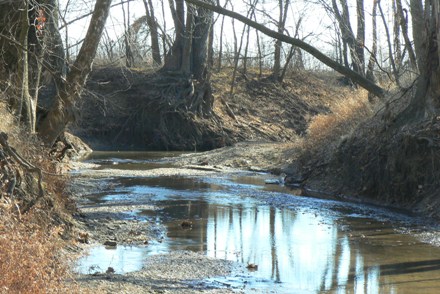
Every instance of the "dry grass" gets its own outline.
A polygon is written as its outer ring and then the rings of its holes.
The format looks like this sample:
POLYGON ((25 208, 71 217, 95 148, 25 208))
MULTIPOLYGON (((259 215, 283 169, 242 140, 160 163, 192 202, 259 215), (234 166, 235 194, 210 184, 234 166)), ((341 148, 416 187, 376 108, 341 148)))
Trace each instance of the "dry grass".
POLYGON ((344 99, 341 99, 333 102, 330 106, 330 113, 326 114, 318 114, 311 119, 304 142, 304 149, 313 151, 319 148, 333 149, 340 144, 341 141, 352 133, 358 125, 372 114, 372 107, 368 100, 368 95, 366 91, 358 90, 359 91, 353 92, 344 99))
POLYGON ((61 228, 55 227, 46 231, 41 226, 33 224, 34 215, 30 214, 19 219, 4 205, 2 211, 2 215, 0 219, 0 277, 0 292, 5 293, 37 293, 58 292, 64 288, 63 284, 67 271, 67 265, 63 260, 60 255, 63 245, 59 236, 61 228))
MULTIPOLYGON (((66 209, 68 203, 64 194, 65 178, 44 176, 44 185, 46 192, 46 197, 25 214, 18 212, 21 204, 28 199, 35 197, 35 175, 24 171, 11 157, 1 163, 6 164, 8 169, 15 170, 23 180, 12 196, 7 194, 5 190, 6 185, 0 185, 0 293, 75 293, 74 289, 66 289, 65 280, 69 273, 69 262, 66 254, 63 250, 66 244, 61 235, 66 236, 70 225, 69 215, 66 209)), ((20 155, 33 164, 46 171, 55 172, 56 165, 47 158, 46 153, 37 139, 32 136, 27 135, 18 128, 13 116, 9 113, 0 96, 0 131, 8 134, 10 146, 15 148, 20 155)), ((0 168, 0 183, 6 171, 0 168)))

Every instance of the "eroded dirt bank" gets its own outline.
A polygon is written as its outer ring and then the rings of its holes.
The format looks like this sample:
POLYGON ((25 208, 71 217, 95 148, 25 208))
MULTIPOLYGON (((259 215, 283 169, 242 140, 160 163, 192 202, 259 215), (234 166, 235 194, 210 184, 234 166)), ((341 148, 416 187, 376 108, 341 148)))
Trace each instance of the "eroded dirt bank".
MULTIPOLYGON (((70 130, 83 139, 95 150, 207 150, 231 145, 238 142, 247 141, 274 142, 294 142, 297 137, 305 134, 310 119, 317 114, 330 112, 330 105, 338 101, 343 101, 353 93, 352 88, 341 85, 337 76, 330 74, 316 74, 308 72, 300 72, 287 76, 284 83, 278 83, 270 79, 269 73, 264 73, 261 78, 256 71, 250 71, 244 76, 238 75, 234 93, 230 94, 232 67, 212 74, 213 107, 211 116, 202 117, 190 113, 187 118, 173 115, 171 109, 169 114, 160 115, 154 98, 157 93, 152 82, 156 77, 157 73, 114 67, 102 67, 94 70, 87 84, 87 90, 79 106, 80 115, 77 122, 70 130)), ((170 90, 177 86, 170 83, 170 90)))

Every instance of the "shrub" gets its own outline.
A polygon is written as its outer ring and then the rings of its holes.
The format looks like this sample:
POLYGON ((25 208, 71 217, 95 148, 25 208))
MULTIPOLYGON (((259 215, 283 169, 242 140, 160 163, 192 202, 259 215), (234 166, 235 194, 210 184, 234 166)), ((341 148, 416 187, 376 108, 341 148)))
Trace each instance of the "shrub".
POLYGON ((329 151, 337 147, 344 138, 352 133, 358 125, 372 114, 372 108, 368 100, 367 93, 364 91, 356 91, 355 95, 351 95, 346 98, 347 99, 335 101, 334 104, 330 105, 330 113, 326 114, 318 114, 311 119, 304 142, 305 146, 305 150, 316 151, 320 150, 324 148, 329 151))

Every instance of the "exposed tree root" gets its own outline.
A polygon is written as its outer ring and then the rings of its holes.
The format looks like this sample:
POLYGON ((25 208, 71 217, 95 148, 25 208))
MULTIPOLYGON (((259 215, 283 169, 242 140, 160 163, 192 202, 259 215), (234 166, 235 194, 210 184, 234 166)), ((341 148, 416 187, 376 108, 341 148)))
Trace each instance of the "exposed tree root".
POLYGON ((393 112, 385 107, 379 114, 360 126, 352 135, 341 142, 335 153, 325 157, 318 154, 314 159, 309 159, 301 166, 298 178, 305 179, 307 185, 319 179, 334 187, 333 192, 339 192, 346 195, 359 195, 383 205, 396 205, 410 210, 422 212, 431 216, 440 217, 440 200, 438 196, 440 184, 440 116, 432 115, 426 118, 414 117, 407 117, 408 123, 403 127, 397 118, 408 109, 408 99, 414 94, 410 93, 403 97, 398 105, 394 105, 393 112), (324 162, 329 163, 324 166, 318 166, 324 162))
POLYGON ((6 195, 12 198, 16 197, 20 200, 24 202, 22 206, 23 208, 23 212, 27 211, 41 199, 45 194, 42 183, 42 171, 27 161, 17 153, 15 149, 8 144, 8 137, 6 133, 2 132, 0 134, 0 144, 4 150, 0 150, 0 169, 2 182, 2 186, 0 186, 1 191, 6 190, 6 195), (22 174, 29 179, 27 182, 32 185, 33 181, 32 173, 37 175, 37 188, 38 192, 37 197, 33 197, 30 199, 24 199, 24 196, 20 188, 23 182, 23 178, 22 174), (26 175, 22 172, 26 172, 26 175))

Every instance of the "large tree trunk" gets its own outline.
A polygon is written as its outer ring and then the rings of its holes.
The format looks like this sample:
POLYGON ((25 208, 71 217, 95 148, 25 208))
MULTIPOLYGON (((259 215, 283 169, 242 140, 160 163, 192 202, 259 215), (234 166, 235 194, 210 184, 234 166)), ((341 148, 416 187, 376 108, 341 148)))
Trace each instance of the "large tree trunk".
POLYGON ((76 60, 66 77, 66 81, 63 84, 57 97, 54 101, 47 115, 40 124, 38 132, 47 145, 52 145, 65 128, 68 123, 74 121, 74 106, 75 102, 80 96, 92 67, 92 65, 110 8, 112 0, 97 0, 89 27, 83 44, 76 60))
POLYGON ((169 0, 169 4, 172 16, 174 22, 175 32, 175 39, 172 47, 165 58, 165 62, 163 68, 164 70, 177 71, 181 70, 183 59, 185 43, 185 35, 186 37, 185 28, 185 17, 184 0, 175 0, 175 5, 173 0, 169 0))
POLYGON ((185 18, 185 8, 183 0, 175 0, 175 4, 172 0, 169 0, 174 22, 176 33, 174 42, 172 48, 169 52, 161 73, 174 72, 179 72, 183 74, 185 79, 194 79, 195 83, 191 82, 194 92, 186 107, 200 114, 207 115, 211 114, 213 101, 209 80, 208 49, 209 37, 213 20, 213 13, 203 8, 188 6, 186 12, 186 21, 185 18))
POLYGON ((395 127, 397 128, 409 123, 427 119, 436 115, 440 108, 438 97, 440 97, 440 76, 438 36, 440 38, 438 13, 439 13, 438 0, 427 0, 424 6, 421 0, 411 0, 410 4, 413 27, 413 31, 414 45, 417 62, 417 66, 419 70, 419 76, 416 83, 416 90, 409 105, 396 119, 395 127))

